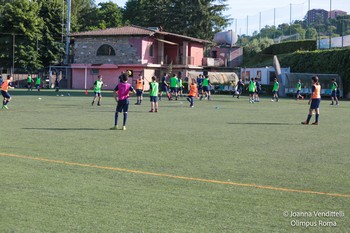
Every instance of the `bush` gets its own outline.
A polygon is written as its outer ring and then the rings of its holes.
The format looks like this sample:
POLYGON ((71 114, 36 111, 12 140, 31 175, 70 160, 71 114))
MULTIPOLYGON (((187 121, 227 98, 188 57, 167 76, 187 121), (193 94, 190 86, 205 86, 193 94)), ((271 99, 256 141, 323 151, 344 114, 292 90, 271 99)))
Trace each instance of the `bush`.
POLYGON ((317 44, 316 40, 306 40, 302 41, 291 41, 272 45, 265 49, 264 49, 262 53, 265 54, 269 54, 273 55, 280 54, 292 53, 298 51, 315 51, 317 48, 317 44))
POLYGON ((339 74, 343 82, 344 94, 346 98, 350 90, 350 48, 347 49, 321 50, 310 52, 296 52, 292 54, 289 54, 280 58, 280 62, 281 66, 286 67, 292 67, 292 72, 301 73, 310 73, 339 74))

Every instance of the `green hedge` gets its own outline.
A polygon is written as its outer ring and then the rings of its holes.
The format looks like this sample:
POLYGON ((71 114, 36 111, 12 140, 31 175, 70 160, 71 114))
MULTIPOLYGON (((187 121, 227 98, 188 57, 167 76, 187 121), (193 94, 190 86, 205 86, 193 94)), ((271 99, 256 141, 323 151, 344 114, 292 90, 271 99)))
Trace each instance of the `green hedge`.
POLYGON ((342 80, 344 89, 344 97, 347 97, 350 90, 350 48, 345 49, 321 50, 310 52, 301 52, 301 51, 286 55, 280 58, 280 63, 282 67, 291 67, 291 72, 296 73, 328 73, 339 74, 342 80))
POLYGON ((316 40, 304 40, 302 41, 292 41, 276 44, 272 45, 264 50, 263 51, 262 53, 265 54, 269 54, 273 55, 280 54, 292 53, 298 51, 315 51, 317 48, 317 44, 316 40))

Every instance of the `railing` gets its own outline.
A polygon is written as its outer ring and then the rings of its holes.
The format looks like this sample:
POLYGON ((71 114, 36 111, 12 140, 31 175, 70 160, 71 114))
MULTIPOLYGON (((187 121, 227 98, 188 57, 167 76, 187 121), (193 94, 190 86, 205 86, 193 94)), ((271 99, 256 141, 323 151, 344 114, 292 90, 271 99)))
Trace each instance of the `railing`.
POLYGON ((206 57, 202 59, 202 64, 203 66, 216 67, 221 67, 225 66, 225 61, 223 59, 219 58, 212 58, 206 57))
POLYGON ((163 57, 158 57, 158 64, 171 65, 169 64, 178 65, 194 65, 194 57, 190 56, 185 56, 187 57, 182 56, 178 56, 174 58, 166 55, 163 57))

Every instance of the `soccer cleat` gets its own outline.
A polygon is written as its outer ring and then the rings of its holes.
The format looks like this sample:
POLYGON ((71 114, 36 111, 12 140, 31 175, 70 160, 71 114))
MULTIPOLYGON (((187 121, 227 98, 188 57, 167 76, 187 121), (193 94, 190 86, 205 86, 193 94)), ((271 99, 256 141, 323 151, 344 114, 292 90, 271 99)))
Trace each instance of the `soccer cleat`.
POLYGON ((117 130, 118 128, 118 126, 116 125, 113 127, 109 129, 112 130, 117 130))
POLYGON ((100 102, 99 104, 98 102, 97 106, 101 106, 100 102))
POLYGON ((313 122, 312 125, 318 125, 318 122, 313 122))
POLYGON ((152 108, 149 112, 154 112, 152 108))
POLYGON ((301 124, 306 125, 310 124, 306 121, 303 122, 301 122, 301 124))
POLYGON ((158 112, 158 109, 155 109, 155 112, 158 112))
POLYGON ((332 105, 334 105, 334 103, 329 104, 332 105))
POLYGON ((3 105, 2 109, 7 109, 9 108, 5 105, 3 105))
POLYGON ((123 126, 122 129, 124 132, 126 130, 126 126, 123 126))

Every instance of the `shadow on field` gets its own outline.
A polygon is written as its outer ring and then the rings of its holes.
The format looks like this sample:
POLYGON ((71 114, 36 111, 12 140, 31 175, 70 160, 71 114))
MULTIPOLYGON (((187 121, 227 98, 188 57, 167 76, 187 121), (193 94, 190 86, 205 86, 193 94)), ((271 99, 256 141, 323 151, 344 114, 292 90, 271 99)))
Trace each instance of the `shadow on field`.
POLYGON ((239 122, 231 123, 233 122, 228 122, 228 124, 237 125, 299 125, 301 124, 291 123, 279 123, 275 122, 277 123, 271 122, 273 123, 263 122, 239 122))
POLYGON ((23 128, 21 129, 28 130, 45 130, 52 131, 50 130, 65 131, 104 131, 108 130, 109 132, 109 129, 93 128, 23 128))

